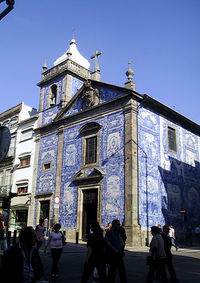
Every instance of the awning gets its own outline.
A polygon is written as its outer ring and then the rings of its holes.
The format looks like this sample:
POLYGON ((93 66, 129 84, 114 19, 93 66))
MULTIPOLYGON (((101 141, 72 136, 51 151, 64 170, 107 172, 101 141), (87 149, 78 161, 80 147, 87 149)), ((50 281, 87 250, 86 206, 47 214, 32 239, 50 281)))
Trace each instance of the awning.
POLYGON ((30 195, 24 195, 26 196, 21 195, 23 196, 17 196, 11 199, 11 207, 16 207, 14 206, 20 207, 18 206, 23 207, 25 207, 23 206, 27 207, 30 201, 30 195))

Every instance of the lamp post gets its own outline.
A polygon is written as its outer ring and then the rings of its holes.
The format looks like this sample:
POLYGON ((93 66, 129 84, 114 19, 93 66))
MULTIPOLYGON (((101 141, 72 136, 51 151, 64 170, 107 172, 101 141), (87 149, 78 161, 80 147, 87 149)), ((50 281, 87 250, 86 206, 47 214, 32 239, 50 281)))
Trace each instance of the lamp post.
MULTIPOLYGON (((3 18, 14 8, 15 0, 6 0, 6 5, 7 3, 8 7, 7 8, 3 10, 3 11, 0 15, 0 20, 3 18)), ((0 3, 5 1, 5 0, 0 0, 0 3)))

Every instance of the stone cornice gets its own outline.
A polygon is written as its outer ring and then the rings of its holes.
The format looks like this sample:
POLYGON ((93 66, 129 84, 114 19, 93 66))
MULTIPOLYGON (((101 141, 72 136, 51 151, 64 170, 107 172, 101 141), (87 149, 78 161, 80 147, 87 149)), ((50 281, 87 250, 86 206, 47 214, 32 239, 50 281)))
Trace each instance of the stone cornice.
POLYGON ((33 116, 20 122, 18 125, 20 126, 30 122, 35 121, 38 119, 38 114, 37 114, 33 116))
POLYGON ((73 61, 69 59, 68 59, 63 62, 42 73, 42 81, 37 84, 37 85, 41 87, 49 81, 56 78, 54 77, 56 77, 60 76, 65 73, 70 72, 74 74, 83 79, 87 79, 90 78, 90 71, 73 61))
POLYGON ((10 118, 10 117, 15 115, 21 111, 22 105, 24 103, 21 103, 5 111, 0 114, 0 121, 4 120, 8 118, 10 118))

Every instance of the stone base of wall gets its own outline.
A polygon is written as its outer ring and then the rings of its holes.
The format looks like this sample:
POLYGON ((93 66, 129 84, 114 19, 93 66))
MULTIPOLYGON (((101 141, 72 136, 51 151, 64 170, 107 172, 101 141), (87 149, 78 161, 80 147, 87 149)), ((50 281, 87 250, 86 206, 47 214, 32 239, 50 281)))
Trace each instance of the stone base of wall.
POLYGON ((61 230, 64 232, 65 232, 66 240, 67 241, 74 243, 76 242, 76 229, 65 229, 65 228, 61 230))
POLYGON ((134 225, 136 226, 126 226, 125 229, 127 237, 127 241, 126 242, 127 246, 132 247, 141 247, 141 230, 139 225, 134 225))

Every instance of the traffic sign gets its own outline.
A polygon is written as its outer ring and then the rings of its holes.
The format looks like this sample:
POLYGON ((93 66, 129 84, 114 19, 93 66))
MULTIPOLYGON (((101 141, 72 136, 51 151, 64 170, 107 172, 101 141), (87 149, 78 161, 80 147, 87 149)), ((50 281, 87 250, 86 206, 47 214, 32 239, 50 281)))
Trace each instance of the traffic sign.
POLYGON ((180 210, 180 214, 183 215, 187 214, 186 213, 186 209, 185 208, 181 208, 180 210))

